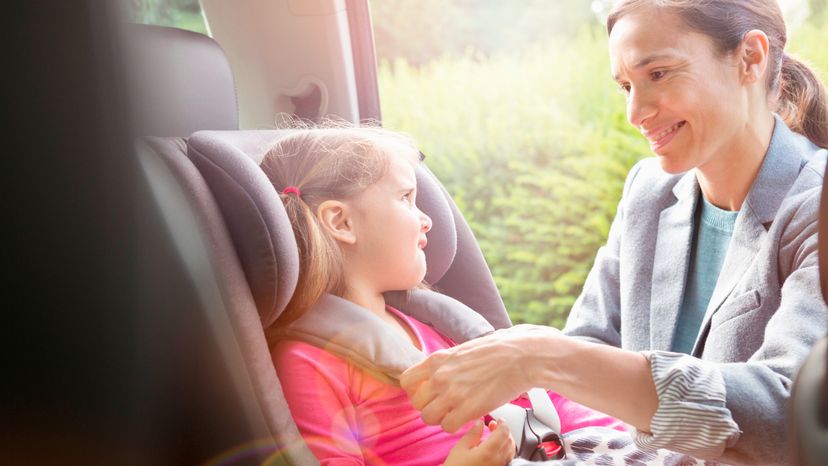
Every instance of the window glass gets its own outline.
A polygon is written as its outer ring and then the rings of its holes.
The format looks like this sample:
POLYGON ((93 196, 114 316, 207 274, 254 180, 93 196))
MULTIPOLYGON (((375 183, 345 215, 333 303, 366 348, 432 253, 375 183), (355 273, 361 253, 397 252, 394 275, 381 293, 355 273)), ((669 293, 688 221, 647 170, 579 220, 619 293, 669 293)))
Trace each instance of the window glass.
POLYGON ((137 23, 176 27, 201 33, 207 34, 207 29, 198 0, 126 0, 130 20, 137 23))
MULTIPOLYGON (((383 126, 410 134, 418 141, 429 165, 454 198, 472 228, 488 262, 513 321, 562 325, 582 287, 599 247, 605 243, 628 169, 638 160, 651 154, 647 142, 625 120, 625 98, 610 76, 604 21, 612 0, 373 0, 371 4, 379 71, 383 126)), ((813 63, 827 79, 828 48, 812 45, 828 42, 828 15, 825 0, 782 0, 782 6, 789 21, 792 53, 813 63)))

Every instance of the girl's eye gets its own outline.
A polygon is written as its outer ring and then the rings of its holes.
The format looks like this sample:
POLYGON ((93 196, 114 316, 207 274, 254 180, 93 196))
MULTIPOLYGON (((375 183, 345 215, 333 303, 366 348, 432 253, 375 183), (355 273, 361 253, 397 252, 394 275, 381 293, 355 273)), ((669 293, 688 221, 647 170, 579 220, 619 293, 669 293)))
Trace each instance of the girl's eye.
POLYGON ((655 70, 650 73, 652 79, 656 81, 662 79, 667 73, 667 71, 663 70, 655 70))
POLYGON ((631 93, 630 92, 631 87, 629 83, 619 83, 618 85, 620 90, 624 93, 627 94, 631 93))

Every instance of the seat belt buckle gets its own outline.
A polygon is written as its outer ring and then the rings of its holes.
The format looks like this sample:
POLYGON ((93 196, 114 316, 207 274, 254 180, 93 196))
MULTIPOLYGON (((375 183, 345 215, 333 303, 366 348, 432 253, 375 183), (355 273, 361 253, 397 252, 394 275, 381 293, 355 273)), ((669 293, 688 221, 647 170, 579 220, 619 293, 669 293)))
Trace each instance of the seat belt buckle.
POLYGON ((516 446, 516 457, 532 461, 539 461, 565 459, 565 451, 563 439, 560 434, 561 430, 560 418, 545 389, 538 388, 532 388, 527 393, 532 408, 525 408, 509 403, 502 405, 491 412, 490 416, 495 419, 501 419, 509 429, 516 446))
POLYGON ((523 433, 517 456, 532 461, 539 461, 565 459, 566 455, 563 440, 556 430, 542 422, 534 415, 533 409, 526 407, 526 415, 523 428, 523 433))

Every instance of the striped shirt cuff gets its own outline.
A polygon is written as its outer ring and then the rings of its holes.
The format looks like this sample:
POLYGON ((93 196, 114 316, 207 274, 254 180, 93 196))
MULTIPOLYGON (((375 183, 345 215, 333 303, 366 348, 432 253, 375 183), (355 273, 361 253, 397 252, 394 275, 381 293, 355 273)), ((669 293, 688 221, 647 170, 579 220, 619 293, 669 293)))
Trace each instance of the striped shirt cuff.
POLYGON ((684 354, 645 350, 644 354, 650 362, 654 382, 659 401, 659 406, 651 421, 651 433, 633 430, 635 442, 639 448, 646 450, 664 448, 704 459, 720 457, 726 448, 732 446, 739 438, 741 431, 733 419, 730 410, 725 406, 726 388, 722 374, 717 366, 684 354))

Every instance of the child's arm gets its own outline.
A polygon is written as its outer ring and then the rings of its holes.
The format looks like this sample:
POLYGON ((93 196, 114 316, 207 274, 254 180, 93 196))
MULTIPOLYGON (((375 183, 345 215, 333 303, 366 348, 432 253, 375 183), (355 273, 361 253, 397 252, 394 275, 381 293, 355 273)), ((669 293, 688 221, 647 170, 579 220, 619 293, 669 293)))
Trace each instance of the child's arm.
POLYGON ((482 442, 480 441, 483 430, 483 423, 479 421, 465 434, 451 450, 443 466, 463 466, 468 465, 473 466, 480 465, 505 466, 515 456, 515 444, 506 425, 501 421, 490 421, 488 426, 491 432, 490 436, 482 442))
POLYGON ((363 466, 364 460, 360 444, 354 436, 356 420, 354 407, 348 395, 348 388, 345 384, 343 374, 336 371, 341 368, 320 363, 319 350, 308 345, 290 343, 283 347, 277 347, 273 354, 274 361, 284 393, 294 420, 305 442, 323 466, 363 466))

